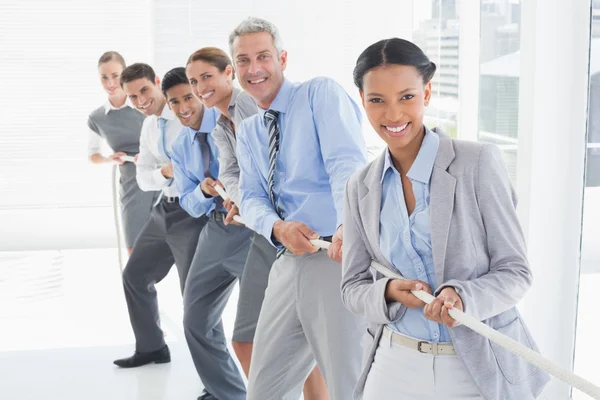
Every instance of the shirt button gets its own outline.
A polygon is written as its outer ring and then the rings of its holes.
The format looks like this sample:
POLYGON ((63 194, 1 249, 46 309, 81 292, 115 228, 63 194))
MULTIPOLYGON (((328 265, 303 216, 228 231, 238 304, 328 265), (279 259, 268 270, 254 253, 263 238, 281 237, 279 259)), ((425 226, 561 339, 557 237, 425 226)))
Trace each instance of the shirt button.
POLYGON ((439 336, 439 335, 437 332, 433 334, 433 338, 437 339, 439 336))
POLYGON ((282 176, 283 176, 283 172, 280 172, 279 175, 282 176))

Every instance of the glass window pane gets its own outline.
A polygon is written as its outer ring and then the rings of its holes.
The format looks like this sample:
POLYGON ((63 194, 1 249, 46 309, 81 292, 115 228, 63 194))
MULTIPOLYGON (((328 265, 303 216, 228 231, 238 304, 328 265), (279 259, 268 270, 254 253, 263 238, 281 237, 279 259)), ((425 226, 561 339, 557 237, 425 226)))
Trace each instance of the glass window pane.
MULTIPOLYGON (((598 328, 598 310, 596 294, 600 285, 600 248, 597 243, 600 236, 600 1, 594 0, 592 6, 591 24, 590 77, 588 119, 586 171, 586 183, 584 191, 584 196, 580 281, 578 304, 575 358, 575 372, 593 382, 598 382, 597 361, 600 356, 600 350, 596 344, 598 328)), ((589 398, 578 391, 573 391, 573 400, 581 400, 589 398)))
POLYGON ((457 127, 459 92, 459 15, 458 2, 454 0, 434 0, 430 2, 414 1, 414 23, 413 42, 418 45, 437 66, 437 70, 432 82, 432 97, 429 105, 426 110, 425 124, 429 127, 440 127, 447 133, 456 138, 457 133, 457 127))
POLYGON ((517 162, 520 56, 520 0, 481 0, 480 57, 479 112, 479 128, 478 141, 496 144, 501 148, 512 181, 516 184, 517 162))

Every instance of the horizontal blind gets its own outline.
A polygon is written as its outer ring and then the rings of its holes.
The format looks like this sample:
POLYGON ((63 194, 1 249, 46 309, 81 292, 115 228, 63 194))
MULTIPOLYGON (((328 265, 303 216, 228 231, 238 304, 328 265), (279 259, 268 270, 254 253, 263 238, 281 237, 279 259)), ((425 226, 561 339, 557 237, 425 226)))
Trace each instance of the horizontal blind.
POLYGON ((0 85, 3 94, 0 98, 0 190, 0 210, 27 208, 86 207, 110 206, 110 169, 91 165, 87 160, 87 118, 90 112, 102 105, 106 100, 97 73, 97 60, 104 51, 115 50, 122 53, 127 62, 146 61, 151 57, 151 0, 105 0, 89 1, 5 0, 0 3, 0 85))

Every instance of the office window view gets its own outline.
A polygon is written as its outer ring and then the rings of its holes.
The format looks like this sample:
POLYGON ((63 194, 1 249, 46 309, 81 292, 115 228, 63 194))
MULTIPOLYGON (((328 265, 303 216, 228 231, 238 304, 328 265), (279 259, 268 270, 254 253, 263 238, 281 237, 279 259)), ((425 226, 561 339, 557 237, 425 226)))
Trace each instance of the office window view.
MULTIPOLYGON (((512 180, 516 183, 517 165, 519 93, 520 39, 520 1, 508 0, 482 0, 480 7, 480 50, 478 54, 479 78, 479 112, 477 141, 496 144, 502 151, 512 180)), ((438 67, 433 83, 434 97, 427 111, 428 121, 441 127, 453 137, 457 137, 460 108, 459 83, 459 51, 461 19, 459 2, 454 0, 433 0, 430 9, 423 12, 430 18, 419 17, 417 29, 413 33, 413 41, 420 46, 438 67)), ((424 9, 426 5, 419 5, 424 9)))
MULTIPOLYGON (((585 181, 581 245, 580 283, 577 322, 576 350, 575 359, 575 371, 591 379, 598 377, 596 365, 600 351, 592 345, 596 339, 593 332, 597 330, 597 321, 598 313, 593 300, 596 296, 598 285, 600 285, 600 249, 598 245, 598 239, 600 235, 600 1, 595 0, 592 4, 591 15, 591 41, 589 71, 589 100, 586 151, 585 181)), ((587 397, 575 393, 574 400, 582 400, 587 397)))
POLYGON ((458 86, 459 82, 459 30, 460 16, 457 2, 453 0, 449 1, 434 1, 415 4, 415 23, 412 40, 420 47, 437 66, 437 70, 432 83, 432 99, 426 113, 426 122, 433 126, 438 126, 453 137, 457 137, 457 129, 459 94, 458 86))
MULTIPOLYGON (((127 261, 126 249, 117 240, 113 202, 119 178, 109 165, 91 165, 87 158, 87 117, 106 101, 96 68, 99 55, 108 50, 120 51, 127 63, 148 62, 161 78, 171 68, 183 65, 193 50, 211 45, 229 52, 228 33, 247 16, 263 17, 279 26, 289 57, 285 77, 296 82, 323 75, 337 80, 359 105, 361 100, 351 77, 357 57, 367 46, 383 38, 400 37, 415 42, 438 67, 432 82, 433 97, 424 114, 427 127, 439 127, 454 138, 493 144, 499 148, 519 198, 518 211, 526 238, 537 297, 548 296, 546 309, 532 309, 526 296, 518 307, 536 337, 544 336, 539 351, 555 362, 600 386, 597 338, 599 327, 596 296, 600 283, 600 0, 583 0, 566 6, 565 0, 536 0, 534 6, 526 0, 377 0, 366 6, 364 0, 308 0, 298 3, 275 0, 212 2, 185 0, 102 0, 81 3, 61 0, 5 0, 0 3, 0 110, 0 224, 0 399, 27 400, 37 398, 62 399, 166 400, 198 398, 201 388, 184 336, 182 298, 175 268, 157 287, 162 327, 173 356, 173 365, 125 372, 111 368, 112 359, 131 351, 134 342, 124 297, 117 246, 122 246, 123 261, 127 261), (587 69, 585 89, 560 88, 561 78, 533 80, 532 69, 553 68, 559 62, 561 74, 587 69), (552 197, 543 192, 553 181, 543 173, 549 158, 540 157, 540 148, 552 155, 552 169, 583 170, 555 183, 560 186, 552 197), (542 88, 564 107, 550 115, 532 106, 542 88), (558 281, 576 282, 575 287, 549 293, 539 286, 547 275, 558 281), (563 52, 572 43, 578 58, 568 61, 551 56, 546 39, 563 52), (541 256, 562 247, 577 255, 568 260, 558 257, 553 263, 541 256), (561 332, 532 315, 561 314, 561 332), (546 222, 565 214, 578 229, 566 229, 559 222, 545 232, 546 222), (546 124, 549 118, 567 119, 576 128, 557 130, 546 124), (551 144, 570 140, 575 150, 563 153, 551 144), (536 213, 542 201, 549 212, 536 213), (562 44, 556 30, 567 39, 562 44), (548 127, 541 135, 539 126, 548 127)), ((591 398, 554 378, 542 396, 546 400, 584 400, 591 398)), ((363 130, 370 161, 381 154, 386 145, 371 127, 363 111, 363 130)), ((238 296, 237 286, 223 314, 224 331, 231 341, 238 296)))
POLYGON ((502 151, 511 179, 516 183, 517 171, 519 91, 520 43, 520 1, 482 1, 481 6, 480 88, 479 109, 479 141, 496 144, 502 151))

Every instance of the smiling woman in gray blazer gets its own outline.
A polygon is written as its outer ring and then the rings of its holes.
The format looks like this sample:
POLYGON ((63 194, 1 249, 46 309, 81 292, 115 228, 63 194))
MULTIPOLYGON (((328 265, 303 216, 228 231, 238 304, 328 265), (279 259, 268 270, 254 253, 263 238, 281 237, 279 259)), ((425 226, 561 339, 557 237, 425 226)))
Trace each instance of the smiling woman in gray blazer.
POLYGON ((430 100, 432 79, 436 67, 415 44, 396 38, 371 44, 358 58, 354 78, 371 125, 388 146, 383 154, 350 179, 347 186, 344 229, 342 296, 347 309, 370 320, 365 368, 355 393, 355 399, 373 400, 400 399, 451 399, 524 400, 536 398, 550 378, 547 374, 467 328, 456 324, 447 312, 455 306, 530 348, 537 349, 515 306, 532 284, 523 235, 515 212, 516 198, 499 151, 494 145, 455 140, 439 130, 431 130, 423 125, 424 110, 430 100), (391 280, 370 269, 372 259, 408 280, 391 280), (437 300, 426 306, 409 291, 419 289, 433 293, 437 300))

